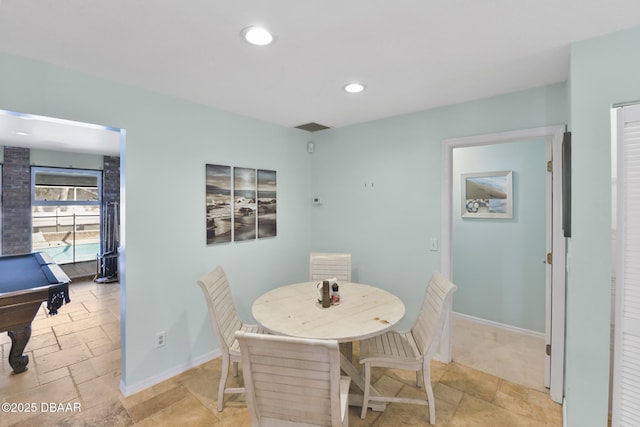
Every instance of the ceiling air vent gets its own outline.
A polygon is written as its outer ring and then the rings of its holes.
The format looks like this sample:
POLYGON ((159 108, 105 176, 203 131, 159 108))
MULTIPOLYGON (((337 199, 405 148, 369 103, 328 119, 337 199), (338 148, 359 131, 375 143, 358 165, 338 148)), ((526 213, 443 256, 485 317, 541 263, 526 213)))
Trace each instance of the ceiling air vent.
POLYGON ((313 122, 297 126, 295 126, 295 128, 303 130, 310 132, 313 132, 326 129, 329 129, 329 127, 313 122))

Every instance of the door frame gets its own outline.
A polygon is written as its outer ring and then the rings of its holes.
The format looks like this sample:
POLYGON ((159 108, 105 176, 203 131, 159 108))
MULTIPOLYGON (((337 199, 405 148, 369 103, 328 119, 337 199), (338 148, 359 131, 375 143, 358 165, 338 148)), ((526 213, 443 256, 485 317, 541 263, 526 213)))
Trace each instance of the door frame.
MULTIPOLYGON (((562 230, 562 141, 564 126, 543 127, 448 139, 443 140, 442 150, 441 239, 441 273, 450 278, 452 274, 452 225, 453 203, 453 148, 498 144, 535 139, 544 139, 551 148, 547 151, 552 157, 552 183, 551 194, 547 194, 547 200, 552 202, 551 218, 547 218, 547 224, 552 223, 547 228, 551 233, 551 251, 553 255, 553 264, 546 268, 552 272, 547 275, 546 309, 545 318, 546 339, 551 345, 550 357, 546 368, 551 399, 562 404, 564 384, 565 301, 566 243, 562 230)), ((438 358, 444 361, 451 361, 451 320, 446 322, 438 358)))

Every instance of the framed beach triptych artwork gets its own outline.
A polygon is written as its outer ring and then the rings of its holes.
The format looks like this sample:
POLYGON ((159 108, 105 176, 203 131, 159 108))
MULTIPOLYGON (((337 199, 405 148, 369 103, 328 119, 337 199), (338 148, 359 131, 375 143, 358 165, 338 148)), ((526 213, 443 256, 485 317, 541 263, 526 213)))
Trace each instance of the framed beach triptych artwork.
POLYGON ((276 171, 222 165, 206 164, 206 238, 207 244, 227 243, 234 241, 245 241, 260 238, 275 237, 277 233, 277 223, 276 218, 277 206, 276 171))
POLYGON ((512 171, 499 171, 497 172, 467 173, 461 175, 461 214, 463 218, 489 218, 508 219, 513 217, 512 171))

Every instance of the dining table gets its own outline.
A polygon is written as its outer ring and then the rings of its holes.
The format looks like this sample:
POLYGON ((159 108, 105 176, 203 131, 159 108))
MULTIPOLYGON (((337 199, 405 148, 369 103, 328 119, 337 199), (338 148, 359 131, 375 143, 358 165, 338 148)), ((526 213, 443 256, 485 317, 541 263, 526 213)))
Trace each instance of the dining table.
MULTIPOLYGON (((286 285, 270 290, 256 299, 252 306, 252 315, 257 323, 272 334, 315 339, 328 339, 335 340, 342 344, 347 344, 348 354, 340 353, 341 368, 345 373, 360 390, 364 390, 364 377, 359 369, 351 362, 351 343, 382 334, 398 323, 405 316, 405 307, 403 302, 389 291, 367 284, 348 282, 339 283, 340 302, 324 308, 319 297, 318 287, 323 284, 314 281, 286 285)), ((362 395, 350 395, 350 405, 362 406, 362 395)), ((386 404, 382 402, 370 402, 368 406, 377 411, 384 411, 386 404)), ((372 386, 371 395, 379 395, 372 386)))

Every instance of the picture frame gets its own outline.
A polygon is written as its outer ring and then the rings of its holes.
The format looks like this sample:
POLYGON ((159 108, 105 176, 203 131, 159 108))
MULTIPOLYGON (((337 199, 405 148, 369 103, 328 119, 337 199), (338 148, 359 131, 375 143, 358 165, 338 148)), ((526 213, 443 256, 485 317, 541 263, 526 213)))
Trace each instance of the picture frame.
POLYGON ((232 222, 232 197, 231 166, 212 164, 206 164, 206 180, 205 184, 206 190, 206 239, 207 245, 225 243, 231 242, 233 225, 232 222))
POLYGON ((256 239, 257 235, 257 223, 256 219, 257 207, 257 170, 253 168, 233 167, 233 204, 234 202, 233 215, 234 226, 233 237, 234 242, 256 239))
POLYGON ((491 172, 469 173, 461 174, 461 216, 464 218, 480 218, 509 219, 513 218, 512 171, 493 171, 491 172))
POLYGON ((257 169, 257 191, 258 215, 257 219, 258 225, 258 238, 267 238, 277 236, 277 181, 276 176, 277 174, 275 170, 271 170, 257 169))
POLYGON ((277 172, 273 170, 238 167, 214 164, 205 164, 206 241, 207 245, 254 240, 277 237, 277 172))

